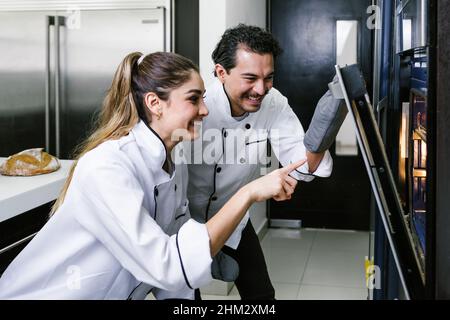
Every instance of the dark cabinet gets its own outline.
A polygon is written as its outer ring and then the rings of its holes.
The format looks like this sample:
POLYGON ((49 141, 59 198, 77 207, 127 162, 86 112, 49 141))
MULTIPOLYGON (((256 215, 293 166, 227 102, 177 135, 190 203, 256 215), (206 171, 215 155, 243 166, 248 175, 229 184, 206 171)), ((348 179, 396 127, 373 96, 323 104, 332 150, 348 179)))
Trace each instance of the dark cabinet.
POLYGON ((34 234, 38 232, 44 225, 48 219, 48 216, 52 203, 48 203, 4 221, 0 223, 0 276, 7 267, 20 252, 32 239, 34 234))

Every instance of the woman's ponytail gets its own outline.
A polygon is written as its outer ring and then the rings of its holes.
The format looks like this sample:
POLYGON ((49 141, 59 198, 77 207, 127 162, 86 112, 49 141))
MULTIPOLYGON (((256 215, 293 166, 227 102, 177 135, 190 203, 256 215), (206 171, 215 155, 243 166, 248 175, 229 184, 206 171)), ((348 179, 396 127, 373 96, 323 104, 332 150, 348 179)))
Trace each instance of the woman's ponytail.
POLYGON ((132 88, 133 77, 133 73, 138 60, 143 54, 139 52, 133 52, 125 57, 119 66, 116 71, 110 88, 103 102, 102 110, 96 125, 96 130, 82 143, 74 150, 74 162, 72 166, 67 179, 56 201, 52 207, 50 214, 51 216, 60 207, 63 202, 74 172, 78 160, 85 154, 107 140, 114 140, 127 135, 138 122, 139 118, 132 88))

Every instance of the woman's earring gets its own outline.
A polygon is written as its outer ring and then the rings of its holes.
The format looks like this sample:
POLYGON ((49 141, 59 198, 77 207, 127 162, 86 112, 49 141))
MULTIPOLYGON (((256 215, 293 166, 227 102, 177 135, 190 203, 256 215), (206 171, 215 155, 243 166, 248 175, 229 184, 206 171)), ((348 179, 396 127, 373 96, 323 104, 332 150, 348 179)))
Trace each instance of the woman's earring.
POLYGON ((158 112, 157 117, 158 121, 161 117, 162 113, 162 109, 160 108, 158 108, 158 112))

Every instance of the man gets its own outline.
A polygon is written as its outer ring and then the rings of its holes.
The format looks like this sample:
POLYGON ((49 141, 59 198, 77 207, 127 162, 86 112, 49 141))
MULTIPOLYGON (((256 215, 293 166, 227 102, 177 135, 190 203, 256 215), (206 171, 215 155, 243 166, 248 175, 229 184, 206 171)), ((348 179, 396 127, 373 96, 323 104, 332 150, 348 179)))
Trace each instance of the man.
MULTIPOLYGON (((309 134, 305 135, 302 125, 290 107, 286 98, 273 87, 274 67, 274 60, 281 52, 281 48, 271 34, 259 28, 241 24, 225 32, 212 55, 215 66, 214 74, 217 78, 206 90, 205 102, 209 110, 209 116, 202 121, 202 138, 191 145, 192 164, 188 166, 189 174, 188 198, 192 218, 204 222, 211 218, 236 191, 250 180, 256 177, 261 165, 261 155, 266 155, 266 144, 269 139, 273 151, 283 166, 301 159, 308 159, 306 164, 290 175, 298 180, 311 181, 315 176, 328 177, 332 170, 332 159, 327 149, 331 144, 345 116, 345 112, 340 101, 334 99, 329 92, 320 101, 321 110, 314 115, 309 134), (331 114, 332 118, 323 119, 323 114, 331 114)), ((269 277, 262 250, 257 236, 247 214, 228 241, 222 252, 215 257, 213 264, 213 278, 229 281, 234 281, 242 299, 275 299, 275 293, 269 277)))

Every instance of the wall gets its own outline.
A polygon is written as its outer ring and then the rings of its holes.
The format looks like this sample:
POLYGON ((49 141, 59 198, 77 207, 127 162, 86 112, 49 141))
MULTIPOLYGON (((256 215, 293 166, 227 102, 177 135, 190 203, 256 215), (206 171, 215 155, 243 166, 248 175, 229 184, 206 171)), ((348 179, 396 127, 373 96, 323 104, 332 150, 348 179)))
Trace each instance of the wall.
POLYGON ((200 29, 199 34, 200 52, 199 56, 201 73, 206 85, 214 79, 213 72, 214 65, 211 59, 211 54, 224 31, 228 28, 236 25, 240 23, 255 25, 266 28, 266 8, 265 1, 257 0, 200 0, 199 10, 200 12, 200 29))
POLYGON ((200 48, 199 55, 199 65, 202 78, 207 86, 213 79, 213 65, 211 60, 211 56, 216 44, 220 39, 220 37, 226 28, 226 0, 200 0, 199 5, 199 44, 200 48))
POLYGON ((247 24, 252 25, 258 26, 264 28, 266 27, 266 10, 265 1, 259 0, 226 0, 227 12, 226 20, 227 26, 234 26, 242 22, 247 24))

